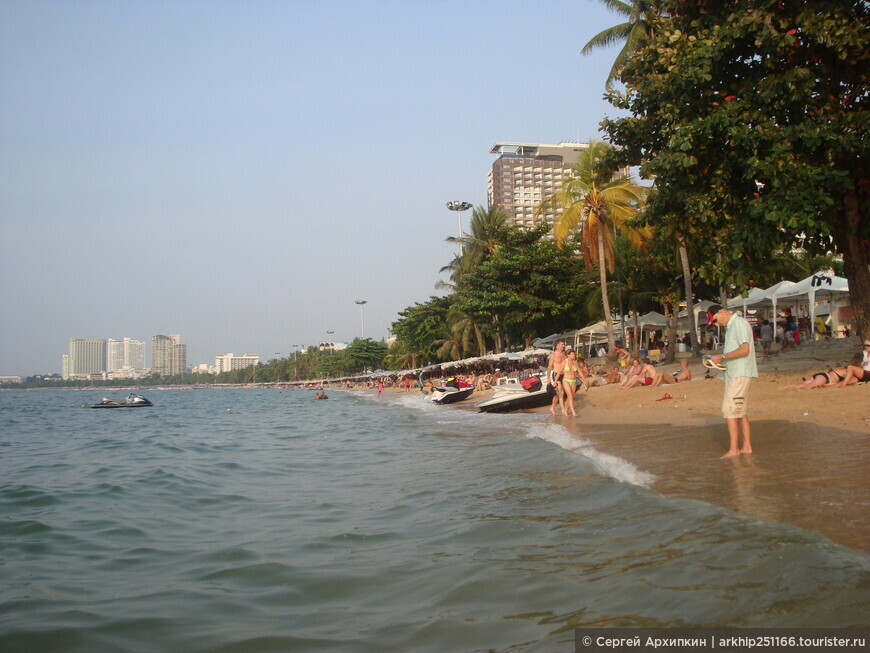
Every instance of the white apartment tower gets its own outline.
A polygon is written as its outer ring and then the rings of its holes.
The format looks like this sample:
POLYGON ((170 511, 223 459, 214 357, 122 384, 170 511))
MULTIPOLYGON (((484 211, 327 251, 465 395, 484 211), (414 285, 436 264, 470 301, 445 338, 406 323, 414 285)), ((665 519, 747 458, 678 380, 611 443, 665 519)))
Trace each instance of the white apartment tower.
POLYGON ((245 368, 258 365, 259 363, 259 356, 252 353, 247 353, 243 356, 236 356, 232 353, 223 353, 215 356, 215 367, 216 373, 226 372, 245 368))
POLYGON ((553 145, 526 143, 496 142, 489 152, 499 155, 489 172, 487 194, 489 207, 500 206, 508 215, 508 223, 526 229, 538 226, 543 220, 551 224, 562 211, 548 211, 540 216, 535 216, 535 210, 542 200, 561 190, 562 179, 572 175, 572 167, 578 162, 580 152, 588 147, 588 143, 566 142, 553 145))
POLYGON ((69 345, 68 372, 70 379, 89 379, 94 375, 104 374, 106 370, 106 341, 101 339, 94 339, 72 338, 69 345))
POLYGON ((144 362, 145 356, 145 343, 140 341, 134 340, 125 336, 122 340, 110 339, 107 342, 108 355, 107 372, 112 373, 125 368, 132 370, 142 370, 145 366, 144 362))

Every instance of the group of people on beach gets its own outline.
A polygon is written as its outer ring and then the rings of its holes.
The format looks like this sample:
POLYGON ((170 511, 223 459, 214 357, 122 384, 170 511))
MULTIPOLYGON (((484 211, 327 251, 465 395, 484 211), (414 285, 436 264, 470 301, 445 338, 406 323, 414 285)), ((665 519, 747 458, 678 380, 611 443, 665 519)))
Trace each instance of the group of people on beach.
POLYGON ((558 405, 562 415, 576 416, 575 401, 576 392, 582 387, 586 389, 608 385, 618 385, 622 390, 640 386, 658 386, 668 384, 675 384, 691 380, 692 375, 686 360, 682 360, 680 368, 671 372, 662 372, 656 369, 648 357, 632 359, 628 351, 617 346, 614 351, 618 363, 600 374, 591 374, 588 366, 583 358, 563 340, 557 340, 554 344, 553 354, 549 357, 547 371, 549 384, 555 389, 550 411, 554 416, 558 405))

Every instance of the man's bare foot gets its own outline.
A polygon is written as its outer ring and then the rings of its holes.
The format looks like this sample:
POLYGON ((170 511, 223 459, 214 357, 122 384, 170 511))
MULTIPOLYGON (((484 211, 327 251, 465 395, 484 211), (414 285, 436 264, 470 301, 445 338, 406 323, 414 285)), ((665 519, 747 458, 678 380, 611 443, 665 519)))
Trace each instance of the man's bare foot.
POLYGON ((739 455, 741 453, 738 451, 728 451, 727 453, 720 457, 720 459, 725 459, 735 457, 739 455))
POLYGON ((742 448, 744 449, 740 449, 739 452, 741 454, 750 454, 752 453, 752 449, 750 448, 742 448))

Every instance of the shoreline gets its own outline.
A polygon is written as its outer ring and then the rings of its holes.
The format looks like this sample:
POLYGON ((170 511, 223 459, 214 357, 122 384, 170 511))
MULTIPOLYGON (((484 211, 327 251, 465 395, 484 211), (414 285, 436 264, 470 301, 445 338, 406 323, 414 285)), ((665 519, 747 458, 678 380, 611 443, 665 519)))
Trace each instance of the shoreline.
MULTIPOLYGON (((649 488, 665 496, 703 501, 751 519, 785 523, 820 534, 835 543, 870 552, 870 482, 867 470, 870 465, 870 385, 804 390, 780 390, 781 386, 794 383, 830 364, 838 365, 842 348, 830 351, 823 345, 759 362, 759 378, 752 381, 749 404, 754 451, 729 459, 719 459, 728 448, 728 435, 720 410, 724 383, 715 377, 704 379, 706 369, 699 362, 691 365, 693 381, 672 385, 621 390, 617 385, 579 390, 575 398, 578 417, 557 415, 552 420, 603 453, 616 455, 655 477, 649 488), (673 397, 658 402, 667 393, 673 397)), ((480 392, 454 407, 469 409, 492 392, 480 392)), ((525 411, 548 416, 549 406, 525 411)))

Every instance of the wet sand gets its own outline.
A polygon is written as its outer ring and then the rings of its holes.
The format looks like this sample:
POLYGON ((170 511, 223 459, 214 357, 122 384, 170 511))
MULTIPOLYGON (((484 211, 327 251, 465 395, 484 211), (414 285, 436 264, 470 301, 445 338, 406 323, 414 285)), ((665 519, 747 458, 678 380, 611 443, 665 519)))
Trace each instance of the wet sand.
MULTIPOLYGON (((870 549, 870 384, 808 390, 782 390, 783 385, 795 383, 815 372, 843 364, 861 347, 858 338, 812 343, 759 362, 759 375, 750 388, 749 413, 752 426, 753 453, 722 460, 720 456, 728 450, 728 434, 720 410, 724 385, 719 378, 704 378, 708 370, 698 363, 691 364, 694 380, 682 384, 621 390, 615 386, 596 387, 576 394, 577 417, 557 415, 551 419, 603 452, 616 455, 655 477, 651 489, 664 495, 708 502, 751 518, 791 524, 822 535, 836 543, 863 550, 870 549)), ((492 392, 475 393, 469 401, 455 405, 468 410, 492 392)), ((530 411, 546 415, 550 409, 545 407, 530 411)), ((665 370, 676 369, 679 365, 661 366, 665 370)))
POLYGON ((756 441, 753 453, 723 460, 718 457, 727 447, 727 435, 724 426, 624 426, 583 424, 556 417, 574 434, 593 443, 597 449, 629 461, 638 468, 656 476, 651 489, 664 495, 704 501, 746 516, 787 523, 822 534, 834 542, 858 549, 870 550, 870 496, 867 467, 870 462, 866 438, 847 431, 808 424, 793 424, 785 421, 761 420, 753 422, 756 441))
MULTIPOLYGON (((870 385, 804 390, 784 390, 780 388, 839 361, 846 348, 809 347, 789 358, 790 352, 760 365, 760 376, 751 384, 749 410, 752 427, 753 453, 723 460, 719 457, 728 450, 728 435, 720 410, 724 384, 718 378, 704 379, 706 368, 693 364, 693 382, 657 387, 639 387, 628 390, 607 386, 578 392, 576 402, 577 417, 556 416, 551 418, 601 451, 618 456, 656 477, 651 488, 661 494, 704 501, 750 517, 790 524, 822 534, 835 543, 870 551, 870 385)), ((546 414, 548 407, 533 411, 546 414)))

